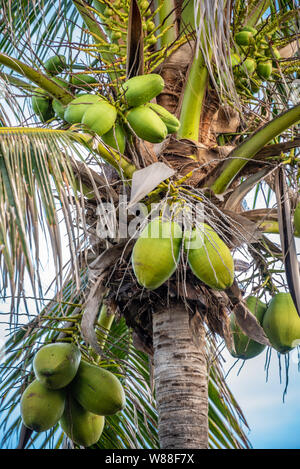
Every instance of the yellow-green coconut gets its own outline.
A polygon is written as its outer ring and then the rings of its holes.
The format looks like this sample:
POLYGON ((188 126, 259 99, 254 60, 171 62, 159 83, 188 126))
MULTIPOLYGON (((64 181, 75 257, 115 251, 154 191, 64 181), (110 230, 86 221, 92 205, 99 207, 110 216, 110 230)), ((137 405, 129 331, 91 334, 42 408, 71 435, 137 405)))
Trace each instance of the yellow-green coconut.
POLYGON ((79 349, 74 344, 61 342, 62 343, 55 343, 44 346, 37 352, 34 358, 33 366, 36 377, 43 385, 51 389, 59 389, 65 387, 72 381, 76 374, 81 360, 81 354, 79 349))
MULTIPOLYGON (((245 360, 253 358, 257 356, 264 350, 266 346, 259 343, 248 337, 241 329, 238 325, 235 319, 235 316, 232 312, 230 319, 230 326, 233 338, 234 346, 234 350, 230 350, 231 355, 236 358, 244 359, 245 360)), ((263 318, 265 313, 267 309, 267 305, 257 298, 258 297, 250 296, 246 299, 246 303, 249 309, 256 317, 260 324, 262 324, 263 318)))
POLYGON ((87 109, 82 118, 82 124, 86 125, 90 130, 101 136, 105 134, 110 130, 111 130, 116 120, 117 115, 117 111, 115 107, 106 101, 103 100, 94 104, 87 109))
POLYGON ((81 94, 69 103, 65 111, 64 119, 71 124, 77 123, 81 123, 83 116, 90 106, 103 100, 100 96, 91 94, 81 94))
POLYGON ((164 221, 160 218, 156 218, 144 228, 134 246, 132 256, 132 262, 135 275, 139 284, 144 287, 150 290, 154 290, 163 284, 175 272, 179 260, 182 237, 182 231, 180 227, 176 222, 164 221))
POLYGON ((116 413, 123 409, 125 405, 125 394, 122 385, 115 375, 103 368, 81 361, 78 371, 75 378, 70 385, 70 391, 72 395, 81 405, 85 409, 97 415, 111 415, 116 413))
POLYGON ((263 328, 273 348, 275 348, 278 352, 283 354, 287 353, 300 344, 300 317, 299 317, 295 306, 291 296, 289 293, 277 293, 272 299, 264 316, 263 323, 263 328))
POLYGON ((146 75, 141 75, 133 77, 128 80, 122 85, 122 89, 124 93, 125 99, 129 107, 135 107, 139 106, 148 102, 162 92, 164 85, 164 80, 160 75, 156 74, 148 74, 146 75))
POLYGON ((214 289, 223 290, 231 286, 234 279, 234 262, 230 250, 213 229, 209 225, 202 223, 195 229, 185 235, 185 249, 188 254, 188 263, 194 275, 207 285, 214 289))
POLYGON ((66 403, 64 412, 60 420, 60 425, 67 436, 75 443, 84 447, 88 447, 98 442, 103 431, 105 420, 104 416, 94 414, 86 410, 74 399, 70 395, 66 399, 66 403))
POLYGON ((152 143, 161 143, 167 136, 168 132, 167 127, 157 113, 152 110, 149 106, 141 105, 133 108, 128 112, 126 116, 129 124, 130 129, 134 131, 137 136, 142 139, 148 141, 152 143))
POLYGON ((26 389, 22 395, 21 400, 21 412, 22 420, 25 426, 37 432, 45 431, 56 425, 63 413, 65 404, 65 394, 64 390, 52 390, 47 388, 37 380, 34 380, 26 389))

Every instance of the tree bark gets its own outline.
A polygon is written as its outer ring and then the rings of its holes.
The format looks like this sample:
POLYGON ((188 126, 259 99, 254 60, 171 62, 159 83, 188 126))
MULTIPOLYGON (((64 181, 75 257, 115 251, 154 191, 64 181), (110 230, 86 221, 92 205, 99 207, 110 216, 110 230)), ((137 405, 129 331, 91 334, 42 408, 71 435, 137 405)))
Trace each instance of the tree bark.
POLYGON ((182 302, 175 301, 167 306, 159 306, 153 315, 154 372, 156 396, 159 419, 158 430, 161 449, 208 449, 208 378, 205 348, 205 332, 203 324, 197 323, 197 334, 195 335, 190 323, 189 313, 182 302))

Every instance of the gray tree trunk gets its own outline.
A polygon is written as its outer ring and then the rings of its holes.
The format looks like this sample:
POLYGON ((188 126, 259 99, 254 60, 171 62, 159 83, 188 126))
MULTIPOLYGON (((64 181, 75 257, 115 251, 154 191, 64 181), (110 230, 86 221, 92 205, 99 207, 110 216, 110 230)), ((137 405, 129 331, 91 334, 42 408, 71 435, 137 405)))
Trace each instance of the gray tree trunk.
POLYGON ((154 370, 155 385, 159 419, 159 425, 158 430, 161 449, 208 449, 208 381, 207 364, 205 350, 205 331, 201 324, 195 341, 193 335, 193 329, 190 325, 189 315, 182 302, 175 302, 166 307, 159 307, 153 315, 154 370))

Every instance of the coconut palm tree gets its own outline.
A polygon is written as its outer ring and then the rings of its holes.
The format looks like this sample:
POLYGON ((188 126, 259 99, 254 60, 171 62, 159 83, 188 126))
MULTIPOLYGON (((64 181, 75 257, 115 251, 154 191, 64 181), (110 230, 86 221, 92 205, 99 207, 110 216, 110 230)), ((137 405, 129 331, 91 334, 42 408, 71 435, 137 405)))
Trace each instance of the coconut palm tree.
POLYGON ((247 294, 266 300, 280 290, 290 290, 296 309, 300 313, 299 272, 291 214, 297 203, 297 154, 300 107, 294 84, 299 72, 298 48, 299 10, 292 0, 151 0, 68 0, 36 2, 9 0, 2 8, 0 63, 3 101, 0 134, 1 151, 0 166, 0 227, 2 296, 11 298, 11 330, 1 368, 2 411, 6 413, 1 423, 5 445, 20 433, 19 447, 36 444, 40 447, 74 447, 57 424, 43 437, 22 426, 18 403, 23 391, 33 378, 32 360, 40 345, 59 341, 76 342, 86 360, 112 371, 124 385, 128 403, 123 411, 106 419, 106 425, 96 448, 237 448, 250 446, 243 430, 244 416, 226 384, 219 354, 223 343, 235 353, 230 314, 248 339, 270 347, 265 331, 243 298, 247 294), (137 234, 136 214, 163 216, 169 207, 174 221, 191 216, 197 230, 203 221, 213 229, 221 254, 210 241, 203 256, 204 280, 198 275, 182 242, 177 267, 156 289, 143 287, 130 261, 137 234), (132 77, 157 75, 163 86, 151 95, 151 85, 143 85, 141 105, 151 111, 151 118, 132 118, 126 84, 132 77), (79 92, 100 96, 107 109, 96 119, 93 114, 82 122, 68 116, 71 104, 79 92), (45 294, 40 267, 42 237, 50 244, 55 272, 53 299, 45 294), (220 273, 211 262, 215 252, 223 259, 229 248, 235 259, 235 279, 223 285, 215 284, 220 273), (163 137, 149 137, 149 129, 163 108, 168 112, 165 123, 180 121, 174 132, 164 124, 163 137), (27 307, 26 280, 30 282, 37 314, 25 324, 20 322, 20 306, 27 307), (69 260, 64 266, 61 220, 66 234, 69 260), (281 246, 275 245, 267 235, 273 232, 281 235, 281 246), (254 194, 252 209, 245 205, 247 194, 254 194), (263 194, 264 208, 257 208, 258 195, 263 194), (110 128, 103 130, 112 113, 114 117, 110 128))

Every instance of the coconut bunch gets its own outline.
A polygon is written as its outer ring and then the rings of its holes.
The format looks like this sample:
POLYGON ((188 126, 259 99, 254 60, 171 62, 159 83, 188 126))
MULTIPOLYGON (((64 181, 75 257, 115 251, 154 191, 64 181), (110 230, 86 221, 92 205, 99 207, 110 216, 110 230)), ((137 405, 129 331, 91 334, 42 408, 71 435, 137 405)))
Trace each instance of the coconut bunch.
MULTIPOLYGON (((37 88, 34 93, 31 100, 32 108, 35 113, 43 123, 53 118, 55 114, 61 112, 60 106, 60 102, 58 100, 54 100, 48 95, 46 91, 40 88, 37 88)), ((64 88, 68 88, 68 83, 64 80, 55 76, 59 74, 67 67, 65 56, 61 55, 57 55, 49 58, 44 64, 44 68, 46 72, 56 84, 64 88)))
MULTIPOLYGON (((103 25, 102 25, 105 32, 111 41, 107 49, 110 52, 114 54, 122 54, 122 42, 125 42, 127 38, 128 22, 130 3, 126 0, 116 0, 110 4, 98 0, 94 0, 93 3, 94 11, 103 25)), ((147 0, 137 0, 141 17, 141 22, 144 38, 144 45, 149 47, 157 43, 157 38, 155 33, 157 29, 154 21, 155 15, 159 12, 160 8, 158 7, 154 12, 151 8, 151 3, 147 0)))
POLYGON ((179 130, 180 124, 177 118, 163 107, 155 103, 149 102, 162 92, 164 87, 164 80, 159 74, 149 74, 147 75, 139 75, 128 80, 122 85, 121 98, 124 104, 126 117, 130 128, 138 137, 152 143, 160 143, 170 134, 175 133, 179 130))
MULTIPOLYGON (((38 95, 33 96, 33 108, 42 120, 45 121, 56 115, 71 125, 76 124, 81 124, 89 131, 94 133, 101 138, 103 142, 122 153, 124 153, 127 137, 132 133, 142 139, 152 143, 161 143, 169 134, 178 132, 180 124, 177 118, 160 105, 150 102, 154 98, 164 89, 164 81, 159 74, 149 74, 131 78, 122 85, 116 102, 112 103, 99 94, 85 93, 80 93, 65 106, 57 100, 50 101, 43 89, 38 95)), ((91 84, 89 75, 81 74, 72 76, 72 86, 83 87, 91 84)), ((70 84, 58 78, 53 78, 59 86, 68 88, 70 84)))
MULTIPOLYGON (((180 254, 182 250, 193 275, 207 286, 215 290, 225 290, 233 285, 234 279, 234 262, 229 248, 214 230, 207 223, 198 223, 192 230, 182 231, 181 227, 176 221, 157 217, 143 228, 133 248, 132 255, 133 270, 138 284, 148 290, 155 290, 161 286, 171 277, 178 267, 180 260, 180 254)), ((256 317, 271 345, 277 352, 284 354, 294 349, 300 343, 300 319, 290 294, 286 293, 276 293, 268 305, 254 296, 249 296, 245 302, 248 309, 256 317)), ((233 312, 230 318, 230 328, 233 340, 233 347, 229 350, 232 356, 246 360, 257 356, 264 350, 266 346, 252 339, 245 334, 237 322, 233 312)), ((300 211, 299 204, 294 215, 297 224, 300 211)))
POLYGON ((264 81, 270 80, 275 67, 277 67, 276 60, 281 58, 279 51, 275 47, 271 48, 269 44, 262 34, 258 33, 257 29, 247 25, 234 35, 235 45, 235 50, 231 54, 231 63, 237 88, 241 93, 245 93, 250 96, 258 92, 264 81), (248 82, 250 78, 250 91, 248 82))
MULTIPOLYGON (((281 292, 274 295, 268 305, 267 305, 257 298, 253 296, 249 296, 246 300, 246 304, 251 313, 254 314, 259 323, 262 327, 272 347, 280 354, 286 354, 298 346, 300 342, 300 319, 290 294, 281 292)), ((234 315, 232 312, 230 322, 230 326, 233 338, 234 349, 229 350, 232 356, 245 360, 253 358, 259 355, 265 348, 265 346, 249 338, 242 330, 237 323, 234 315)))
MULTIPOLYGON (((267 304, 263 303, 260 299, 254 296, 249 296, 245 302, 247 307, 256 318, 258 322, 262 327, 272 347, 280 354, 285 354, 296 348, 300 342, 300 318, 290 293, 286 292, 279 292, 272 297, 271 301, 267 304)), ((247 336, 237 323, 234 313, 231 313, 230 320, 230 327, 233 339, 233 348, 228 349, 233 357, 246 360, 256 357, 265 349, 265 345, 259 343, 247 336)), ((295 234, 300 233, 300 203, 298 203, 294 212, 294 230, 295 234)))
POLYGON ((185 251, 189 265, 193 274, 206 285, 217 290, 224 290, 232 285, 234 278, 234 262, 229 248, 212 228, 205 223, 199 224, 191 230, 183 232, 179 224, 175 221, 166 220, 159 216, 149 223, 142 231, 133 248, 132 257, 133 270, 139 284, 149 290, 153 290, 159 287, 168 280, 175 271, 179 263, 181 248, 185 251))
POLYGON ((61 342, 43 346, 35 355, 33 365, 35 380, 29 384, 22 395, 21 402, 21 412, 23 424, 29 429, 39 432, 48 430, 59 423, 65 434, 75 443, 81 446, 88 447, 96 443, 102 434, 105 422, 105 416, 115 414, 125 407, 125 396, 123 388, 114 374, 109 371, 81 360, 81 351, 73 344, 61 342))

